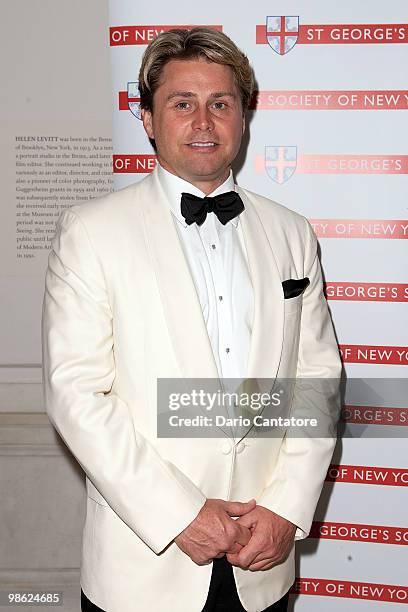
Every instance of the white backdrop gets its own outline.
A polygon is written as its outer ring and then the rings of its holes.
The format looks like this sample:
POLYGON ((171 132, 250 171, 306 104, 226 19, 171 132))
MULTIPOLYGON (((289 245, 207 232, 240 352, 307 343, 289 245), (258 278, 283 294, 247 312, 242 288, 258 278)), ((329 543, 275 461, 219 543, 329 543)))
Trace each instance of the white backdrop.
POLYGON ((155 167, 154 155, 138 117, 137 80, 140 60, 147 43, 166 27, 204 25, 222 28, 246 53, 254 67, 259 95, 249 116, 249 139, 245 159, 235 175, 239 184, 275 200, 308 217, 319 239, 329 303, 348 379, 365 377, 367 393, 356 397, 347 391, 344 418, 348 422, 348 436, 339 442, 317 512, 311 538, 299 545, 300 556, 292 601, 296 611, 395 610, 408 603, 408 527, 407 504, 408 466, 405 435, 408 423, 407 396, 400 392, 383 394, 379 378, 405 379, 408 365, 407 284, 407 249, 408 228, 406 196, 408 165, 407 130, 408 91, 406 81, 408 26, 405 0, 328 3, 323 0, 258 2, 253 10, 244 2, 232 4, 209 1, 187 7, 162 0, 142 6, 132 0, 110 0, 110 35, 113 72, 112 102, 114 109, 114 165, 116 189, 141 179, 155 167))

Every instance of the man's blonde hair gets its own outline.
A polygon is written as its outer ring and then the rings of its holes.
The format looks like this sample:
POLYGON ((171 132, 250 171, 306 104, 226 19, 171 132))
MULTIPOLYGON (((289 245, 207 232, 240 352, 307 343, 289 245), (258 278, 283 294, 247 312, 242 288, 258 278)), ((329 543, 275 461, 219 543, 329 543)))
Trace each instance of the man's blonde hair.
POLYGON ((252 97, 254 85, 253 71, 246 56, 227 35, 221 32, 207 28, 196 27, 190 30, 172 29, 162 33, 149 44, 143 56, 139 76, 140 105, 142 109, 153 111, 153 100, 154 94, 160 84, 160 78, 164 67, 170 60, 187 60, 203 58, 210 62, 229 66, 232 70, 235 82, 240 92, 243 111, 247 108, 252 97))

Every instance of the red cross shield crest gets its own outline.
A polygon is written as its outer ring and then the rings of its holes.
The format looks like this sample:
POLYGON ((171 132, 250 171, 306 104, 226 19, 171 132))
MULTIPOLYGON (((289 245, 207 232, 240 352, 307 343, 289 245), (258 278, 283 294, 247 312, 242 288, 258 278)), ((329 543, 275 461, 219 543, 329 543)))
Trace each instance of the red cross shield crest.
POLYGON ((295 45, 298 39, 299 31, 299 16, 268 16, 266 23, 266 35, 269 46, 279 55, 283 55, 289 52, 295 45))
POLYGON ((282 184, 288 181, 296 171, 297 159, 297 146, 265 146, 265 168, 269 177, 275 182, 279 184, 282 184))

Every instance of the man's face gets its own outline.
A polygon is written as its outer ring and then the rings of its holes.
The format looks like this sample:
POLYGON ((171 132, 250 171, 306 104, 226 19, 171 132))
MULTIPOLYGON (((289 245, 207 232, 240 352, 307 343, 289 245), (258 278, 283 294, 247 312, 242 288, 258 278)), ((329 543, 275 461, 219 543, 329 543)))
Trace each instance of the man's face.
POLYGON ((154 95, 154 112, 142 111, 143 124, 149 137, 155 140, 159 162, 168 171, 188 181, 207 194, 223 183, 228 176, 230 165, 238 153, 245 125, 240 95, 230 67, 200 59, 190 60, 171 60, 163 68, 160 84, 154 95))

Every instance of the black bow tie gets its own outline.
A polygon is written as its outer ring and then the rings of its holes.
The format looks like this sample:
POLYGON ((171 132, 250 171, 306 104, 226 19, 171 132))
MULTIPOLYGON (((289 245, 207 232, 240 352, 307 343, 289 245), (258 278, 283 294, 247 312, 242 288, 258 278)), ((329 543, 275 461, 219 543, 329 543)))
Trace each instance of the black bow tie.
POLYGON ((199 225, 203 224, 208 212, 214 212, 221 223, 225 225, 228 221, 239 215, 245 208, 240 196, 234 191, 230 191, 213 197, 206 197, 202 198, 188 193, 182 193, 181 202, 181 212, 187 224, 190 225, 195 222, 199 225))

